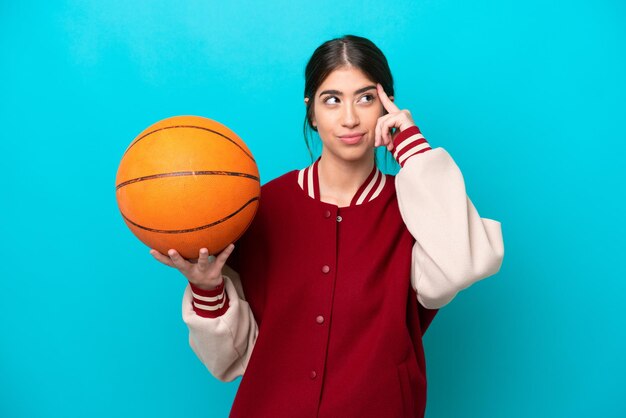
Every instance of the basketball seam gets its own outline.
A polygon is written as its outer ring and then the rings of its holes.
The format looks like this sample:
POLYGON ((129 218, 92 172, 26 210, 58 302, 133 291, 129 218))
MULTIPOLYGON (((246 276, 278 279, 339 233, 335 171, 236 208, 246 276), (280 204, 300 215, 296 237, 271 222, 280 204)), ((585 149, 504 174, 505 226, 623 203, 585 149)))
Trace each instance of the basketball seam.
POLYGON ((167 177, 191 176, 194 175, 222 175, 227 176, 242 177, 251 179, 256 181, 260 181, 259 177, 250 174, 238 172, 220 171, 210 171, 204 170, 202 171, 189 171, 155 174, 136 178, 125 181, 116 186, 116 190, 126 186, 133 183, 167 177))
POLYGON ((203 130, 211 132, 216 134, 222 137, 232 143, 239 148, 247 156, 254 162, 257 163, 252 156, 244 149, 238 144, 230 138, 223 134, 217 131, 207 128, 198 126, 190 125, 176 125, 174 126, 163 127, 147 133, 138 138, 132 143, 130 145, 123 154, 122 159, 128 153, 131 148, 141 140, 157 132, 168 129, 183 128, 190 128, 203 130))
POLYGON ((229 219, 236 215, 253 202, 259 200, 259 197, 254 197, 244 204, 244 205, 234 212, 223 218, 209 224, 187 229, 177 230, 162 230, 150 228, 136 223, 128 218, 124 213, 120 211, 121 214, 124 219, 133 225, 139 228, 150 232, 171 234, 180 233, 184 233, 193 232, 208 228, 224 222, 229 219))

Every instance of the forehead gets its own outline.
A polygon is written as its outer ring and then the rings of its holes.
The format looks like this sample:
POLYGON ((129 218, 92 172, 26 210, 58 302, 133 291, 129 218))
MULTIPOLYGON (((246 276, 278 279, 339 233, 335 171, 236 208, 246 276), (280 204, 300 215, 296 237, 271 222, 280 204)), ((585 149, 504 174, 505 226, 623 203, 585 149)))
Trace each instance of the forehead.
POLYGON ((339 90, 339 91, 351 94, 356 90, 367 85, 375 83, 370 79, 359 69, 352 67, 344 67, 332 71, 323 81, 318 90, 320 91, 328 89, 339 90))

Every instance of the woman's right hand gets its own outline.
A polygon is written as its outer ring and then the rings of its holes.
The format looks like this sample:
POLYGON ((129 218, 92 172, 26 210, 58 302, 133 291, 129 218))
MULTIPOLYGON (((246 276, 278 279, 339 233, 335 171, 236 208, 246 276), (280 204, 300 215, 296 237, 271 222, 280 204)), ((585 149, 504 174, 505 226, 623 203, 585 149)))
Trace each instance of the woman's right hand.
POLYGON ((214 259, 209 261, 208 248, 201 248, 198 259, 184 259, 175 249, 170 249, 167 256, 154 249, 150 249, 150 254, 158 261, 170 267, 177 268, 187 279, 190 283, 199 288, 205 290, 212 290, 219 286, 222 282, 222 270, 228 258, 234 249, 234 244, 230 243, 217 257, 210 256, 214 259))

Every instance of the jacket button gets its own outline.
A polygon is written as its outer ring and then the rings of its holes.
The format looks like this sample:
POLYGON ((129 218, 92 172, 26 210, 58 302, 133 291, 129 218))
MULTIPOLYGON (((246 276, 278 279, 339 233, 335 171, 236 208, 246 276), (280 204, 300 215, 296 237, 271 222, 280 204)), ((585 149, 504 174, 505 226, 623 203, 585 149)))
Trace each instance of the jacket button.
POLYGON ((330 271, 330 267, 328 265, 324 265, 322 268, 322 272, 324 273, 328 273, 330 271))
POLYGON ((318 315, 316 318, 316 322, 319 324, 322 324, 324 321, 324 317, 322 315, 318 315))
POLYGON ((341 222, 342 221, 342 217, 341 216, 337 216, 336 220, 338 221, 336 222, 341 222))
POLYGON ((332 215, 331 214, 329 210, 326 210, 324 213, 324 217, 327 218, 328 218, 332 215))
POLYGON ((310 377, 311 379, 315 379, 317 375, 316 371, 311 371, 310 373, 310 377))

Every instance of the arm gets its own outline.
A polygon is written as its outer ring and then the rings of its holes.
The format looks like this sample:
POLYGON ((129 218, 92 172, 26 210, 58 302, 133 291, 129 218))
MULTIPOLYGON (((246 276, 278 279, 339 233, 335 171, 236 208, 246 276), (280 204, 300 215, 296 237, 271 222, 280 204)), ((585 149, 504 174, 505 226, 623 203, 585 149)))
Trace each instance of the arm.
POLYGON ((224 264, 222 284, 213 290, 202 290, 189 283, 183 296, 182 311, 183 319, 189 329, 189 344, 196 355, 207 368, 218 380, 226 382, 232 381, 239 376, 243 375, 251 356, 258 333, 258 327, 250 307, 245 298, 238 273, 228 266, 224 264))
POLYGON ((395 180, 397 196, 401 215, 409 231, 417 241, 413 246, 411 281, 421 305, 429 309, 440 308, 450 302, 459 291, 482 279, 497 273, 501 266, 504 254, 503 240, 500 221, 480 217, 467 194, 462 174, 454 161, 444 148, 431 149, 417 126, 411 126, 397 134, 393 142, 394 156, 401 166, 395 180))

